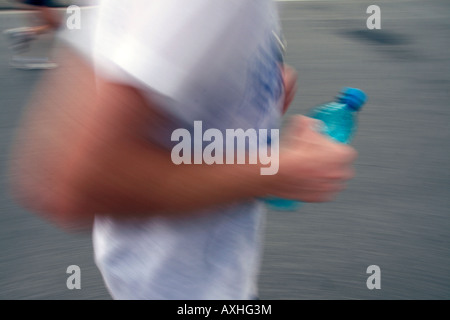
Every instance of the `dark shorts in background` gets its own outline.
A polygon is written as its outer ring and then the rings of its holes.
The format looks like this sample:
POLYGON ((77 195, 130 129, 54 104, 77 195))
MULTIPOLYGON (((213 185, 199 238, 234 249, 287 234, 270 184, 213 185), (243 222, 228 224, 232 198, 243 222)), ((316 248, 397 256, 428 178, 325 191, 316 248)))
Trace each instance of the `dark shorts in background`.
POLYGON ((17 2, 20 2, 29 5, 40 6, 55 7, 58 5, 51 0, 21 0, 17 2))

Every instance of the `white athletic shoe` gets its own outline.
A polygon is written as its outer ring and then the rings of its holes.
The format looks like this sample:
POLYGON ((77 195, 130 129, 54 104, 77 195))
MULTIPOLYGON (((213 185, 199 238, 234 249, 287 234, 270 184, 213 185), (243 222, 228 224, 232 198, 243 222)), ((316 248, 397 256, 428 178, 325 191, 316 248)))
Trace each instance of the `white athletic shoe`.
POLYGON ((56 63, 52 62, 47 58, 24 57, 13 57, 10 62, 10 66, 16 68, 16 69, 31 70, 38 70, 36 69, 43 70, 53 69, 59 66, 56 63))

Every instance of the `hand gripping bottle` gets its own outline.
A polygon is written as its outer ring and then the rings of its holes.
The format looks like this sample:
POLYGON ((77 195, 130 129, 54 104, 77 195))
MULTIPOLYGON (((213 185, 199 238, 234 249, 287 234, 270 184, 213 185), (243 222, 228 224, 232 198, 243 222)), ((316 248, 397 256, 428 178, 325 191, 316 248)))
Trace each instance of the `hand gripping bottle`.
MULTIPOLYGON (((361 90, 354 88, 343 88, 335 100, 315 107, 311 110, 308 116, 322 121, 324 125, 321 129, 322 133, 327 135, 338 142, 348 144, 351 140, 357 128, 357 113, 366 101, 366 94, 361 90)), ((272 210, 287 211, 294 211, 301 207, 302 202, 294 200, 277 198, 276 196, 264 199, 267 206, 272 210)))

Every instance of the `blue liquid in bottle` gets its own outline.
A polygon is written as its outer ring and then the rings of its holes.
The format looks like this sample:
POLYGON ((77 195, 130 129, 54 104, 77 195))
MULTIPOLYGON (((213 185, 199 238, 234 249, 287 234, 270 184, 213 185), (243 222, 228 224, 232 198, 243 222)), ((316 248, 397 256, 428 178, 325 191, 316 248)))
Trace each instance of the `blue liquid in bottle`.
MULTIPOLYGON (((361 108, 367 99, 366 94, 361 90, 354 88, 343 88, 334 101, 323 104, 316 107, 311 110, 308 116, 322 121, 324 125, 321 131, 323 134, 327 135, 338 142, 348 144, 351 140, 357 129, 357 113, 361 108)), ((274 197, 269 197, 264 199, 265 203, 270 209, 280 211, 296 211, 302 206, 302 202, 297 200, 285 199, 274 197)))

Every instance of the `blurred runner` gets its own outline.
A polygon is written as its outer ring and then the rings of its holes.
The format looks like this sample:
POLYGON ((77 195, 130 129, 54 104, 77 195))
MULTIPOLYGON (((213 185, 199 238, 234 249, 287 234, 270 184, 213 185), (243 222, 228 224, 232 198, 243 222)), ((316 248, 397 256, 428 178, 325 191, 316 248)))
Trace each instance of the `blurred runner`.
POLYGON ((23 4, 24 9, 34 10, 35 12, 34 18, 38 18, 39 24, 35 26, 29 26, 5 30, 4 33, 8 39, 9 45, 13 55, 10 62, 11 66, 22 69, 49 69, 54 68, 58 65, 47 58, 24 57, 22 54, 28 52, 30 48, 30 43, 42 34, 58 30, 61 18, 57 12, 51 8, 56 5, 50 0, 19 0, 15 1, 23 4))
MULTIPOLYGON (((317 121, 304 117, 294 117, 281 141, 278 173, 270 176, 261 175, 262 164, 174 164, 170 156, 174 146, 173 133, 180 128, 195 134, 194 121, 201 121, 204 129, 224 133, 231 129, 279 129, 281 117, 295 94, 296 73, 283 64, 283 45, 276 7, 271 0, 230 0, 222 1, 200 0, 105 0, 101 5, 93 49, 96 64, 89 60, 93 53, 85 50, 90 41, 68 34, 67 40, 71 45, 63 57, 75 67, 69 70, 58 69, 48 75, 38 89, 23 123, 13 157, 12 172, 15 194, 26 207, 51 219, 60 225, 94 221, 93 232, 95 260, 114 299, 253 299, 258 297, 257 283, 262 251, 265 211, 260 199, 269 195, 315 202, 331 200, 352 175, 351 165, 356 155, 352 147, 335 143, 314 130, 317 121)), ((95 33, 83 27, 87 35, 95 33)))

